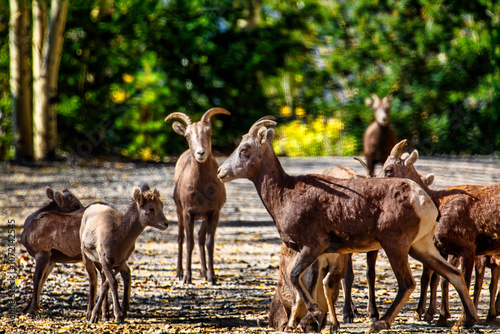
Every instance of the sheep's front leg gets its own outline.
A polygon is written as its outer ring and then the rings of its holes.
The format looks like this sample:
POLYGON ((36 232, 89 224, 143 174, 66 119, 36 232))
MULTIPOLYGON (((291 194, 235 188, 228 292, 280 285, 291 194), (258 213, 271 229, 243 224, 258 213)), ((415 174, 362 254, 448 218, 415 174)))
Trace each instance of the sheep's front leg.
POLYGON ((379 314, 377 309, 375 291, 375 285, 376 275, 375 270, 376 262, 378 254, 378 250, 374 251, 367 252, 367 273, 366 273, 368 285, 369 295, 369 300, 367 310, 371 321, 375 321, 379 319, 379 314))
POLYGON ((201 266, 201 270, 200 270, 202 278, 206 279, 207 281, 207 275, 206 256, 205 241, 206 243, 207 232, 208 226, 207 219, 204 219, 201 224, 200 228, 198 232, 198 244, 200 255, 201 266))
POLYGON ((182 281, 183 279, 183 266, 182 262, 183 258, 183 248, 185 232, 184 231, 184 217, 182 208, 179 205, 175 208, 177 209, 178 225, 178 239, 177 237, 178 245, 178 254, 177 261, 176 276, 177 280, 182 281))
POLYGON ((206 245, 208 256, 208 274, 207 279, 210 284, 215 285, 217 280, 215 273, 214 266, 214 258, 215 236, 219 218, 219 211, 213 211, 211 215, 208 220, 208 232, 206 245))
POLYGON ((186 234, 186 257, 183 281, 183 284, 192 284, 192 255, 194 247, 194 217, 188 212, 184 212, 184 226, 186 234))
MULTIPOLYGON (((301 278, 304 273, 316 260, 321 253, 316 249, 312 249, 309 247, 305 247, 300 251, 295 264, 290 273, 290 280, 300 298, 306 306, 308 312, 304 319, 313 320, 317 323, 319 329, 324 317, 324 312, 318 309, 318 305, 304 286, 301 278)), ((295 302, 292 307, 292 313, 296 313, 296 309, 299 303, 295 302)), ((288 326, 293 329, 295 324, 290 321, 288 326)))

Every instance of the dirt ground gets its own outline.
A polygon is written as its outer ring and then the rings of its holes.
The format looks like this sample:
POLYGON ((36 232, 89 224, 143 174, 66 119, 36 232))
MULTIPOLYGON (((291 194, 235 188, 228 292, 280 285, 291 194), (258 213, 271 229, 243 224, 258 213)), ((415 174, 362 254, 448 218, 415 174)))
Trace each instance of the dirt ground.
MULTIPOLYGON (((40 166, 0 165, 0 231, 2 266, 0 278, 0 333, 82 333, 86 332, 119 333, 273 333, 267 326, 267 312, 277 281, 280 241, 276 228, 257 195, 253 185, 248 180, 236 180, 226 184, 227 201, 222 211, 216 237, 215 265, 219 284, 211 287, 201 280, 198 270, 200 265, 197 244, 193 256, 193 285, 184 286, 175 281, 175 271, 177 252, 177 219, 172 198, 174 164, 95 162, 56 163, 40 166), (41 297, 42 310, 34 317, 21 316, 20 312, 31 293, 34 261, 19 242, 19 237, 25 217, 47 202, 44 192, 45 185, 58 189, 67 187, 86 204, 99 200, 108 200, 123 209, 129 201, 133 187, 138 186, 143 181, 160 190, 170 224, 166 232, 147 228, 137 241, 136 249, 129 261, 132 272, 132 286, 131 309, 125 324, 116 325, 112 322, 86 323, 83 319, 87 303, 87 276, 81 264, 57 265, 45 285, 41 297)), ((500 159, 488 157, 467 158, 459 157, 419 158, 416 167, 421 173, 435 173, 434 189, 460 184, 490 184, 500 182, 500 159)), ((500 325, 487 325, 481 322, 470 330, 458 330, 428 324, 413 317, 420 290, 418 286, 387 333, 500 333, 500 325)), ((341 333, 364 333, 371 323, 366 317, 367 289, 365 278, 366 263, 364 254, 356 254, 354 258, 355 279, 353 295, 359 313, 354 324, 341 324, 341 333)), ((281 158, 283 167, 289 174, 318 173, 333 165, 351 166, 361 173, 362 170, 352 158, 281 158)), ((393 300, 397 287, 394 276, 382 251, 377 263, 377 304, 382 314, 393 300)), ((486 318, 489 296, 488 289, 490 273, 487 271, 478 312, 482 321, 486 318)), ((459 317, 461 305, 458 296, 451 288, 451 324, 459 317)), ((418 285, 420 281, 421 264, 411 259, 411 268, 418 285)), ((340 319, 343 302, 342 293, 336 306, 340 319)))

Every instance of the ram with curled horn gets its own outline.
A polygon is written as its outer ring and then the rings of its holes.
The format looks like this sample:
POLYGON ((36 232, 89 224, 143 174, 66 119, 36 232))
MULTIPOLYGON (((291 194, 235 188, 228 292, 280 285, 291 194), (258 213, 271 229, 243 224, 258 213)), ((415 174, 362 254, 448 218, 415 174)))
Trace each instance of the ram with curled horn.
POLYGON ((173 195, 176 206, 179 225, 178 234, 178 257, 176 275, 184 284, 192 284, 192 271, 191 267, 194 244, 194 220, 201 220, 202 224, 198 233, 198 243, 200 252, 202 277, 212 284, 216 284, 216 279, 213 260, 214 246, 214 239, 221 209, 226 200, 226 193, 224 185, 217 177, 218 164, 213 156, 211 143, 212 129, 210 121, 211 117, 217 114, 230 115, 230 112, 222 108, 212 108, 204 113, 200 121, 194 123, 189 116, 183 113, 176 112, 166 116, 165 121, 177 118, 184 121, 186 126, 179 122, 173 122, 173 128, 176 133, 185 137, 189 145, 189 149, 182 154, 176 163, 174 179, 175 186, 173 195), (186 252, 185 267, 183 267, 183 245, 186 237, 186 252))
MULTIPOLYGON (((432 240, 438 211, 430 196, 414 181, 394 178, 340 179, 317 174, 290 175, 285 172, 273 149, 274 130, 265 128, 269 125, 276 125, 275 121, 265 120, 254 124, 235 150, 218 170, 218 177, 225 182, 240 178, 246 178, 253 182, 259 196, 274 222, 281 239, 286 246, 300 253, 289 271, 290 281, 297 297, 292 306, 292 314, 302 302, 306 306, 307 312, 298 325, 303 328, 316 324, 321 327, 324 322, 325 312, 319 309, 317 300, 307 291, 302 279, 308 269, 324 254, 343 254, 384 249, 398 282, 398 291, 392 304, 381 318, 371 324, 367 332, 376 332, 389 328, 415 288, 415 283, 409 266, 408 255, 427 265, 444 276, 455 286, 464 307, 464 320, 460 325, 471 326, 477 321, 477 314, 460 271, 448 263, 441 257, 432 240)), ((337 295, 340 281, 343 276, 342 266, 332 266, 326 283, 337 295)), ((295 319, 291 318, 287 327, 296 328, 295 319)))

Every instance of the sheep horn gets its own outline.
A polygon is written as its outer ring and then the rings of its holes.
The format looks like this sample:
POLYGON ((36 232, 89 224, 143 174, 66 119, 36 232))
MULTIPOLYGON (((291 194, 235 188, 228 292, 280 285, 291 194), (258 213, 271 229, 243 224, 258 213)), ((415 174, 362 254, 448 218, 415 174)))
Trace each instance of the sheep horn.
POLYGON ((367 178, 370 178, 371 176, 371 174, 367 165, 362 159, 355 157, 353 158, 358 161, 364 168, 367 174, 367 178))
POLYGON ((223 114, 230 115, 230 112, 225 109, 221 108, 212 108, 205 112, 201 119, 202 122, 208 122, 210 121, 210 117, 216 114, 223 114))
POLYGON ((403 152, 404 147, 407 145, 407 140, 405 139, 395 145, 392 150, 389 157, 392 159, 396 159, 400 158, 403 152))
POLYGON ((265 116, 260 119, 253 124, 248 132, 248 134, 255 135, 260 128, 264 126, 276 126, 277 124, 277 122, 269 119, 271 118, 275 118, 272 116, 265 116))
POLYGON ((188 125, 192 124, 192 121, 189 116, 183 113, 179 112, 176 112, 172 113, 165 118, 165 122, 166 122, 174 118, 178 118, 182 120, 188 125))

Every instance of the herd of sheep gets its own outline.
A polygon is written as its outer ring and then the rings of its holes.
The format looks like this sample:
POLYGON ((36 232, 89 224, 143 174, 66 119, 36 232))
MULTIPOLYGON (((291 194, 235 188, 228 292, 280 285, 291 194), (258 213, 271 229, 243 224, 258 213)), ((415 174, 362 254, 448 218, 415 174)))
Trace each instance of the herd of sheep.
MULTIPOLYGON (((442 304, 438 324, 445 324, 450 315, 448 304, 448 283, 454 286, 462 302, 462 314, 456 325, 470 327, 479 320, 476 311, 485 268, 490 267, 492 271, 490 289, 491 299, 487 322, 494 322, 500 307, 495 298, 500 270, 500 201, 500 184, 485 186, 463 185, 441 190, 430 190, 434 175, 422 176, 413 168, 419 153, 403 153, 406 140, 397 143, 395 134, 389 123, 390 97, 380 98, 374 96, 365 103, 374 109, 376 121, 367 129, 364 138, 366 175, 360 175, 350 168, 338 166, 327 169, 321 174, 290 176, 284 171, 273 149, 275 118, 268 115, 256 121, 235 150, 219 168, 212 154, 210 118, 217 114, 231 115, 226 109, 214 108, 207 111, 197 123, 184 113, 171 113, 165 120, 178 119, 186 123, 174 122, 172 127, 176 133, 185 137, 189 147, 176 162, 174 198, 178 220, 178 256, 176 277, 186 285, 192 282, 191 266, 194 243, 194 220, 202 220, 198 236, 202 276, 211 284, 217 283, 214 265, 214 242, 220 211, 226 200, 224 183, 244 177, 253 183, 265 207, 273 219, 282 242, 276 292, 270 304, 269 325, 278 330, 300 329, 306 331, 319 330, 326 326, 329 313, 331 333, 340 327, 334 307, 342 283, 344 297, 343 322, 353 322, 354 307, 351 297, 353 274, 351 254, 355 252, 367 252, 369 297, 368 312, 372 323, 367 332, 376 332, 389 328, 416 286, 408 261, 408 255, 423 263, 420 301, 416 311, 419 318, 431 321, 437 310, 436 289, 442 275, 442 304), (375 302, 375 266, 378 249, 384 249, 397 281, 397 295, 387 311, 380 318, 375 302), (476 284, 473 301, 469 294, 472 270, 476 267, 476 284), (425 311, 427 290, 430 283, 431 289, 430 307, 425 311), (383 163, 380 173, 374 176, 375 163, 383 163), (186 253, 183 261, 184 240, 186 253)), ((132 200, 126 211, 121 212, 110 202, 96 202, 84 207, 76 196, 66 189, 61 191, 45 190, 50 202, 26 218, 20 241, 35 260, 32 297, 24 311, 29 314, 37 313, 42 286, 56 263, 83 262, 89 278, 89 297, 86 319, 92 323, 108 317, 108 290, 111 290, 115 322, 123 322, 129 309, 132 273, 126 262, 134 250, 136 239, 147 226, 165 230, 168 226, 159 192, 145 184, 132 190, 132 200), (123 302, 118 301, 117 273, 124 281, 123 302), (100 294, 97 300, 97 271, 102 279, 100 294)))

